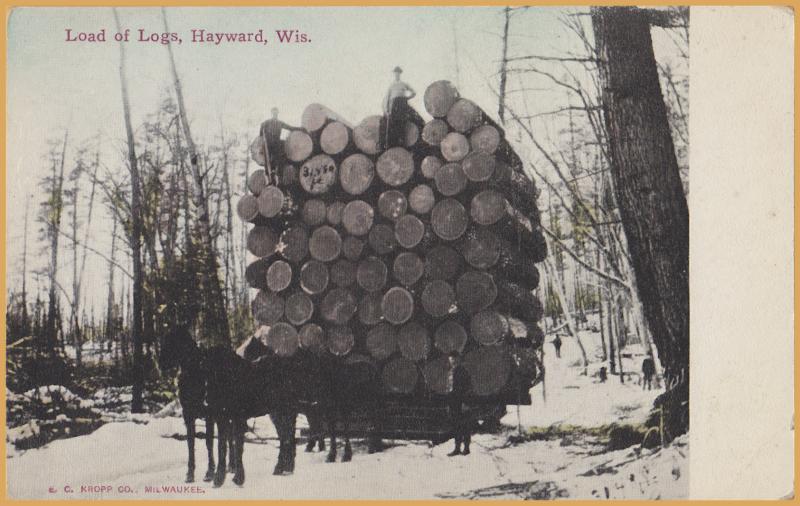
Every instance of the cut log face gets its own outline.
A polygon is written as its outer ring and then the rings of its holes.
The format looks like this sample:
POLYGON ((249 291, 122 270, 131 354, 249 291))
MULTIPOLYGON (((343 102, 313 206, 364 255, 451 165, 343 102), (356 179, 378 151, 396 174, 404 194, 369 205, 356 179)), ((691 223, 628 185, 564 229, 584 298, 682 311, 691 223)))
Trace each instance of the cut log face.
POLYGON ((473 152, 466 156, 462 163, 462 168, 466 176, 470 181, 477 182, 484 182, 490 180, 494 174, 496 165, 496 161, 494 157, 482 152, 473 152))
POLYGON ((281 235, 278 244, 274 249, 284 258, 292 263, 297 264, 301 262, 308 254, 308 233, 305 228, 298 226, 287 228, 281 235))
POLYGON ((368 233, 373 224, 374 216, 374 209, 368 204, 361 200, 355 200, 348 203, 345 207, 342 214, 342 223, 347 232, 355 236, 362 236, 368 233))
POLYGON ((418 245, 422 239, 425 233, 425 227, 421 220, 415 216, 411 215, 406 215, 396 221, 394 233, 397 241, 403 248, 411 249, 418 245))
POLYGON ((456 284, 456 299, 459 309, 468 314, 474 314, 489 307, 496 299, 498 294, 498 290, 493 278, 490 274, 480 271, 470 271, 461 275, 456 284))
POLYGON ((426 277, 433 280, 446 280, 453 279, 462 270, 463 262, 461 255, 450 247, 441 245, 433 248, 425 255, 425 268, 424 272, 426 277))
POLYGON ((412 154, 407 149, 399 147, 393 147, 384 152, 378 159, 376 166, 376 170, 381 180, 390 186, 398 186, 407 182, 413 174, 414 170, 414 163, 412 154))
POLYGON ((326 154, 333 155, 337 155, 346 149, 350 142, 351 137, 350 130, 345 125, 337 121, 335 121, 328 124, 324 127, 320 136, 320 147, 326 154))
POLYGON ((280 292, 288 287, 292 280, 292 269, 289 263, 282 260, 277 260, 271 264, 266 273, 266 281, 268 289, 274 292, 280 292))
POLYGON ((257 197, 248 194, 242 196, 237 203, 237 214, 242 221, 253 222, 259 215, 259 206, 257 197))
POLYGON ((286 300, 284 314, 287 320, 294 325, 301 325, 307 322, 312 317, 314 309, 313 301, 304 293, 300 292, 296 292, 288 297, 286 300))
POLYGON ((378 210, 380 215, 387 219, 394 221, 398 219, 406 213, 408 203, 404 194, 397 190, 389 190, 382 193, 381 194, 378 199, 378 210))
POLYGON ((360 195, 369 188, 373 180, 375 172, 375 167, 373 162, 366 156, 360 153, 356 153, 347 157, 342 161, 339 175, 341 187, 350 195, 360 195))
POLYGON ((268 268, 270 264, 267 259, 260 259, 249 264, 245 271, 245 278, 249 286, 253 288, 262 290, 267 288, 266 281, 266 276, 268 268))
POLYGON ((383 296, 381 305, 382 313, 385 319, 391 323, 398 325, 407 322, 413 314, 414 306, 414 299, 410 292, 403 288, 399 287, 392 287, 383 296))
POLYGON ((309 241, 309 248, 312 258, 324 262, 329 262, 337 258, 341 252, 342 244, 342 240, 338 232, 333 228, 327 225, 323 225, 314 230, 309 241))
POLYGON ((310 260, 304 264, 300 272, 300 287, 307 293, 313 295, 319 294, 326 290, 328 286, 330 276, 328 268, 325 264, 317 260, 310 260))
POLYGON ((249 190, 253 195, 258 196, 261 192, 268 184, 265 171, 263 169, 259 169, 254 171, 248 176, 247 185, 249 190))
POLYGON ((391 393, 398 394, 410 394, 415 390, 418 380, 419 372, 414 362, 404 358, 398 357, 387 364, 383 370, 382 377, 385 390, 391 393))
POLYGON ((435 175, 439 168, 443 165, 443 161, 439 158, 433 155, 429 155, 424 158, 421 163, 421 171, 424 177, 430 179, 434 179, 435 175))
POLYGON ((511 315, 527 321, 535 322, 541 319, 543 312, 543 308, 540 300, 535 296, 531 290, 511 280, 498 278, 496 281, 498 293, 497 300, 498 306, 503 308, 503 311, 511 315))
POLYGON ((357 269, 356 278, 359 286, 368 292, 373 292, 381 290, 385 286, 387 279, 388 271, 387 267, 383 261, 376 257, 370 256, 360 261, 357 269))
POLYGON ((266 218, 272 218, 278 215, 284 206, 285 197, 283 192, 277 187, 273 185, 270 185, 263 188, 257 199, 259 212, 260 215, 266 218))
POLYGON ((266 158, 265 151, 264 142, 261 136, 256 136, 253 140, 250 145, 250 153, 251 157, 258 165, 262 166, 266 166, 266 158))
POLYGON ((394 326, 387 323, 380 323, 370 330, 366 339, 366 347, 372 357, 378 360, 384 360, 390 357, 397 349, 397 332, 394 326))
POLYGON ((447 121, 450 126, 457 131, 463 133, 468 133, 474 128, 480 126, 483 121, 483 113, 479 107, 472 101, 462 98, 455 102, 447 114, 447 121))
POLYGON ((298 338, 300 347, 318 354, 324 347, 325 343, 325 336, 322 327, 314 323, 307 323, 301 327, 298 333, 298 338))
POLYGON ((471 202, 470 213, 473 221, 478 224, 486 226, 495 224, 502 218, 508 215, 507 206, 507 202, 503 195, 496 191, 489 189, 480 192, 474 196, 471 202))
POLYGON ((445 121, 440 119, 435 119, 425 124, 422 133, 422 138, 425 143, 432 146, 439 146, 441 142, 449 132, 449 127, 445 121))
POLYGON ((284 143, 285 154, 290 161, 295 162, 302 162, 308 158, 313 152, 313 140, 307 133, 297 130, 290 132, 290 133, 284 143))
POLYGON ((321 225, 326 220, 327 214, 326 204, 322 200, 316 199, 310 199, 303 204, 302 214, 302 218, 305 223, 311 226, 321 225))
POLYGON ((383 117, 376 115, 366 117, 354 130, 354 140, 357 147, 362 152, 370 155, 374 155, 378 153, 380 146, 380 124, 383 117))
POLYGON ((250 253, 257 257, 266 257, 271 255, 275 252, 278 245, 278 239, 273 231, 269 227, 259 226, 255 226, 249 232, 247 238, 247 248, 250 253))
POLYGON ((333 121, 337 121, 349 127, 349 123, 338 114, 322 104, 316 103, 311 103, 304 110, 301 117, 301 126, 309 132, 315 132, 321 129, 328 123, 333 121))
POLYGON ((503 346, 489 346, 479 348, 466 354, 464 361, 464 366, 470 377, 470 381, 473 393, 478 396, 484 396, 493 395, 501 391, 508 381, 511 370, 510 360, 503 346))
POLYGON ((306 161, 300 168, 299 175, 300 183, 303 189, 309 194, 316 195, 327 193, 335 184, 337 177, 337 167, 335 162, 330 156, 323 154, 319 154, 306 161))
POLYGON ((270 328, 267 334, 266 341, 267 346, 271 348, 278 356, 286 357, 294 355, 299 346, 298 334, 294 326, 284 322, 278 322, 270 328))
POLYGON ((348 236, 344 239, 342 248, 344 256, 349 260, 354 261, 358 260, 361 256, 364 249, 364 241, 355 237, 348 236))
POLYGON ((479 269, 487 269, 497 264, 501 254, 500 242, 496 235, 488 229, 483 227, 473 227, 467 232, 461 245, 461 251, 466 262, 473 267, 479 269))
POLYGON ((484 310, 476 314, 471 318, 470 325, 470 334, 475 341, 482 345, 491 345, 500 341, 509 334, 509 323, 504 316, 493 310, 484 310))
POLYGON ((490 155, 494 154, 500 145, 501 139, 501 135, 497 128, 491 125, 481 125, 473 130, 470 136, 470 145, 473 152, 478 152, 490 155))
POLYGON ((424 270, 424 263, 417 254, 410 252, 404 252, 397 255, 393 264, 393 272, 395 279, 405 286, 410 287, 417 283, 423 274, 424 270))
POLYGON ((370 231, 368 241, 370 246, 375 253, 379 255, 385 255, 395 250, 397 246, 397 241, 392 227, 386 224, 376 224, 370 231))
POLYGON ((348 289, 336 288, 328 292, 325 296, 320 306, 320 311, 324 320, 334 324, 343 325, 349 321, 355 313, 357 309, 357 302, 354 296, 348 289))
POLYGON ((438 202, 434 207, 431 214, 431 223, 433 231, 437 236, 446 241, 452 241, 461 237, 466 230, 468 223, 467 213, 463 205, 456 200, 449 198, 438 202))
POLYGON ((426 110, 435 118, 441 118, 447 116, 448 112, 458 99, 459 95, 457 89, 453 86, 451 82, 442 80, 443 81, 437 81, 428 86, 424 94, 423 100, 426 110))
POLYGON ((435 204, 435 198, 433 190, 426 184, 420 184, 412 189, 409 195, 408 201, 409 205, 413 212, 422 215, 429 213, 435 204))
POLYGON ((424 326, 414 321, 410 321, 399 328, 397 334, 397 341, 398 347, 403 357, 416 362, 427 358, 430 351, 430 341, 428 332, 424 326))
POLYGON ((441 153, 445 160, 452 162, 461 161, 469 152, 469 143, 467 139, 463 134, 456 132, 451 132, 443 139, 440 145, 441 153))
POLYGON ((455 293, 452 287, 448 282, 441 280, 434 280, 426 284, 421 296, 421 302, 424 309, 428 314, 434 317, 442 317, 455 310, 455 293))
POLYGON ((272 325, 279 321, 284 312, 284 302, 283 298, 276 294, 265 290, 261 290, 254 299, 252 303, 252 312, 257 322, 262 325, 272 325))
POLYGON ((463 326, 458 322, 454 320, 447 320, 438 326, 434 335, 434 339, 436 348, 446 355, 452 352, 462 353, 465 347, 468 339, 467 333, 463 326))
POLYGON ((355 337, 352 331, 349 327, 342 325, 338 325, 330 328, 327 337, 327 348, 334 356, 345 356, 353 349, 355 342, 355 337))
POLYGON ((467 187, 467 178, 460 163, 448 163, 439 168, 435 175, 434 180, 438 191, 443 195, 447 197, 452 197, 462 192, 467 187))
POLYGON ((339 287, 345 288, 350 286, 355 282, 357 267, 355 263, 346 259, 339 259, 330 267, 330 279, 333 284, 339 287))
POLYGON ((428 390, 433 393, 441 395, 445 395, 449 393, 448 389, 449 361, 447 357, 440 357, 436 359, 428 362, 424 366, 422 372, 428 390))
POLYGON ((405 147, 410 148, 414 146, 418 141, 420 137, 420 132, 418 127, 413 123, 407 122, 405 126, 404 139, 405 147))
POLYGON ((369 326, 377 324, 383 320, 382 299, 375 294, 367 294, 359 300, 358 311, 358 320, 365 325, 369 326))
POLYGON ((330 225, 337 226, 342 223, 342 216, 345 205, 345 203, 340 201, 335 201, 328 206, 326 216, 327 221, 330 225))

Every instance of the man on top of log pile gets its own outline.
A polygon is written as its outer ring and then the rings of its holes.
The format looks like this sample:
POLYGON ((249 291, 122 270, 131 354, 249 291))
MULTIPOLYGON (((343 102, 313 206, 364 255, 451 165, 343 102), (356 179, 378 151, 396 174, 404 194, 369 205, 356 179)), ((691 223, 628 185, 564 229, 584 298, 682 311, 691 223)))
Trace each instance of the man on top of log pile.
POLYGON ((279 170, 286 161, 284 149, 284 144, 281 139, 281 135, 284 130, 292 131, 299 129, 289 125, 278 119, 279 110, 275 106, 271 110, 272 117, 261 124, 260 131, 260 135, 265 148, 266 170, 269 184, 275 181, 273 175, 275 170, 279 170))
POLYGON ((464 415, 462 410, 464 397, 470 389, 470 380, 467 372, 461 363, 460 354, 456 351, 451 351, 448 356, 449 365, 447 382, 448 408, 448 413, 450 420, 451 427, 453 428, 455 446, 453 451, 448 454, 448 456, 453 456, 461 454, 466 455, 470 455, 470 449, 471 437, 469 420, 464 415), (464 446, 463 453, 461 450, 462 441, 464 446))
POLYGON ((425 123, 419 114, 407 102, 416 96, 415 90, 400 79, 402 72, 401 67, 397 66, 393 70, 395 79, 390 85, 383 103, 386 128, 384 139, 384 149, 405 145, 405 133, 406 123, 411 120, 421 131, 425 123))

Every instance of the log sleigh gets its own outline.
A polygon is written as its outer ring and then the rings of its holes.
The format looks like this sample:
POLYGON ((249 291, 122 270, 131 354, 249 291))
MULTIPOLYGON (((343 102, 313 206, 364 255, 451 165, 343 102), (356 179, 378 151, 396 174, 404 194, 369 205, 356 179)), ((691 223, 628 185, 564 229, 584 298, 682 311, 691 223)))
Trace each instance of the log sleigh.
MULTIPOLYGON (((245 271, 248 284, 258 292, 252 303, 252 313, 267 344, 277 355, 289 357, 301 350, 343 357, 364 357, 381 370, 380 378, 387 394, 447 394, 447 354, 460 352, 475 396, 497 396, 510 388, 515 369, 537 370, 520 363, 520 349, 539 350, 544 338, 538 323, 544 310, 533 292, 540 284, 536 264, 546 257, 546 244, 539 226, 535 184, 522 173, 522 163, 506 140, 503 130, 474 103, 461 97, 451 83, 439 80, 428 87, 423 100, 431 119, 421 129, 409 122, 403 146, 382 146, 386 125, 382 116, 369 116, 355 126, 330 109, 317 103, 307 107, 302 116, 302 128, 292 132, 284 142, 286 161, 280 166, 277 184, 269 184, 263 169, 252 172, 236 209, 239 218, 252 225, 247 237, 247 249, 255 258, 245 271)), ((256 164, 265 165, 264 152, 255 141, 250 152, 256 164)))

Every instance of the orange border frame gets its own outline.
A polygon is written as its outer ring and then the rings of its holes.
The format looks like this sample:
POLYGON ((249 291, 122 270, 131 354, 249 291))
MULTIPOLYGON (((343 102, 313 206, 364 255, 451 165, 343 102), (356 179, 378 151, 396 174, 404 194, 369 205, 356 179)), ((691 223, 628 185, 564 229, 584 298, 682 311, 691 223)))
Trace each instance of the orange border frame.
MULTIPOLYGON (((681 1, 649 0, 627 0, 605 1, 567 0, 507 1, 495 0, 301 0, 294 2, 287 0, 235 0, 231 2, 215 0, 0 0, 5 19, 0 29, 0 51, 3 64, 0 91, 4 98, 0 107, 2 141, 0 141, 0 197, 0 240, 0 323, 0 352, 5 358, 6 286, 6 169, 6 143, 7 25, 9 14, 14 7, 31 6, 37 7, 94 6, 144 7, 149 6, 194 7, 210 6, 239 7, 283 6, 302 7, 335 6, 479 6, 534 5, 538 6, 623 5, 757 6, 788 6, 795 11, 794 33, 796 38, 799 26, 797 12, 800 0, 788 0, 778 3, 767 0, 685 0, 681 1)), ((795 39, 794 56, 795 77, 794 128, 795 133, 794 160, 800 160, 800 144, 797 139, 800 128, 800 107, 797 99, 800 86, 797 78, 800 73, 800 53, 795 39)), ((795 203, 794 216, 794 306, 796 318, 798 307, 800 260, 797 254, 797 245, 800 240, 800 208, 795 203)), ((62 500, 10 500, 6 494, 6 468, 5 449, 0 462, 0 503, 35 505, 51 504, 62 500)), ((134 506, 142 500, 63 500, 71 503, 95 505, 104 503, 122 506, 134 506)), ((800 439, 796 435, 794 440, 795 468, 795 488, 800 484, 800 468, 797 464, 800 453, 800 439)), ((0 433, 5 434, 5 387, 0 392, 0 433)), ((795 414, 800 404, 800 378, 794 370, 794 398, 795 414)), ((251 505, 253 500, 200 501, 204 504, 251 505)), ((323 504, 333 502, 345 504, 351 501, 306 500, 293 502, 300 504, 323 504)), ((794 365, 799 364, 798 330, 795 323, 794 365)), ((598 500, 572 500, 571 504, 597 506, 598 500)), ((794 180, 795 198, 800 194, 800 178, 795 170, 794 180)), ((440 504, 442 500, 403 501, 418 504, 440 504)), ((508 504, 508 501, 488 500, 481 503, 492 505, 508 504)), ((160 503, 185 504, 182 500, 153 500, 160 503)), ((645 505, 652 501, 625 501, 626 505, 645 505)), ((5 359, 0 364, 0 373, 5 386, 5 359)), ((785 504, 800 504, 800 498, 796 495, 785 504)), ((689 501, 658 501, 665 505, 685 503, 689 501)), ((392 501, 364 501, 371 503, 388 505, 392 501)), ((734 501, 739 505, 766 501, 734 501)), ((719 504, 719 501, 690 501, 696 503, 719 504)))

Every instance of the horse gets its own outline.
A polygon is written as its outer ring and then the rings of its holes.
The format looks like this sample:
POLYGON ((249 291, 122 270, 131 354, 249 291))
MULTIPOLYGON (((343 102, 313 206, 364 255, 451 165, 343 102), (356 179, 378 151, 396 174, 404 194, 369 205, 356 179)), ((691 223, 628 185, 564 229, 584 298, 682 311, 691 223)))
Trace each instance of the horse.
MULTIPOLYGON (((301 411, 306 417, 309 427, 309 435, 305 451, 312 452, 316 446, 320 452, 325 450, 325 439, 324 428, 325 424, 324 415, 317 402, 301 400, 301 411)), ((250 361, 254 361, 263 356, 270 354, 271 350, 256 336, 253 336, 244 341, 236 351, 237 355, 250 361)))
MULTIPOLYGON (((273 475, 291 474, 294 469, 294 432, 300 399, 313 399, 319 382, 315 381, 314 366, 303 360, 285 359, 270 352, 252 362, 241 357, 227 346, 215 346, 206 350, 204 363, 206 375, 206 392, 207 414, 218 428, 218 461, 225 461, 228 450, 227 438, 232 435, 231 454, 235 470, 233 480, 238 486, 245 482, 245 471, 242 461, 245 423, 247 419, 269 414, 278 434, 280 445, 278 460, 273 475)), ((165 335, 162 344, 162 350, 191 350, 197 346, 186 328, 179 328, 165 335)), ((216 488, 225 482, 225 468, 219 465, 214 474, 213 483, 216 488)))
MULTIPOLYGON (((169 339, 166 343, 174 343, 173 347, 162 344, 159 356, 159 368, 163 373, 179 367, 178 386, 178 396, 182 411, 187 436, 188 456, 188 467, 185 480, 188 484, 194 482, 195 458, 196 420, 204 417, 206 425, 205 439, 208 456, 208 467, 203 480, 207 482, 213 479, 215 471, 215 466, 213 450, 214 422, 210 417, 206 407, 206 371, 204 365, 204 359, 205 351, 198 347, 194 341, 181 341, 169 339)), ((220 461, 220 467, 225 468, 225 461, 220 461)))

